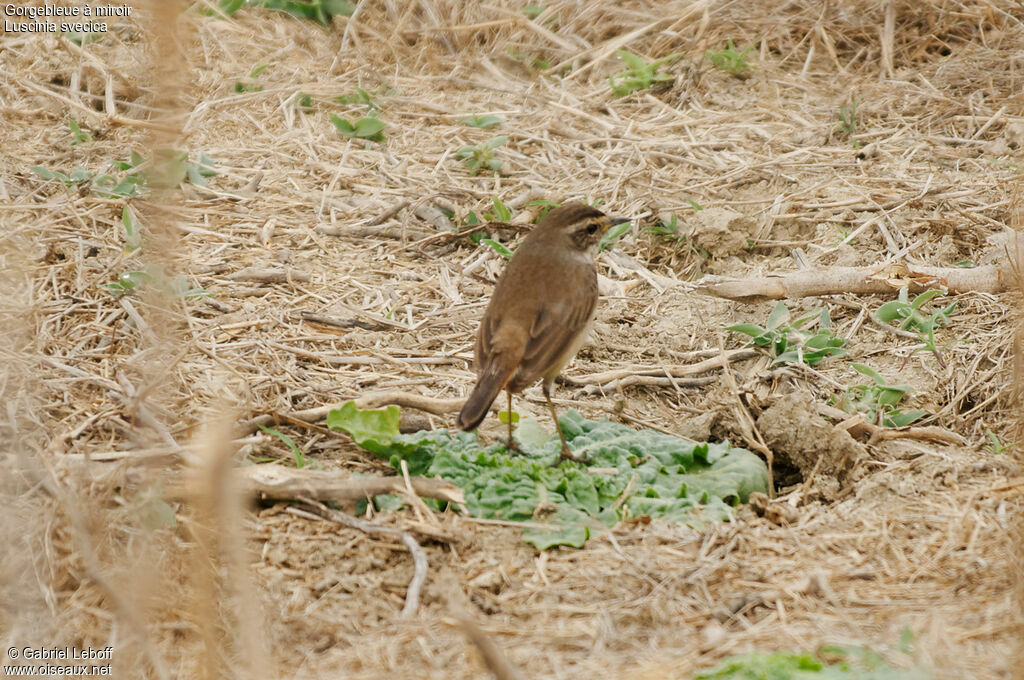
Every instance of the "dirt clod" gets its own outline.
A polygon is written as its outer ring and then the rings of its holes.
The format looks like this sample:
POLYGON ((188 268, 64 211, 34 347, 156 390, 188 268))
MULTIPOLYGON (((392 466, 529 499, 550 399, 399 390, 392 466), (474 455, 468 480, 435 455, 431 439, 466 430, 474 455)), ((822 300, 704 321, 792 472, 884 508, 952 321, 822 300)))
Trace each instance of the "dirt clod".
POLYGON ((757 422, 766 443, 773 452, 776 469, 783 473, 788 470, 795 474, 789 479, 776 479, 776 484, 809 480, 825 500, 834 500, 866 454, 864 446, 855 440, 847 431, 828 423, 818 415, 809 395, 801 392, 795 392, 780 399, 762 413, 757 422))

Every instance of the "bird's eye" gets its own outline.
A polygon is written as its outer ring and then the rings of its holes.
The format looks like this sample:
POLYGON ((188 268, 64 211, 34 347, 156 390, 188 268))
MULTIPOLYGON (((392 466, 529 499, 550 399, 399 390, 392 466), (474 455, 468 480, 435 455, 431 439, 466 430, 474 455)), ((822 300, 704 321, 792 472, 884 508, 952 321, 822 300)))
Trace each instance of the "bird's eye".
POLYGON ((587 233, 591 235, 595 234, 598 230, 598 226, 597 225, 592 223, 592 224, 588 225, 586 229, 587 233))

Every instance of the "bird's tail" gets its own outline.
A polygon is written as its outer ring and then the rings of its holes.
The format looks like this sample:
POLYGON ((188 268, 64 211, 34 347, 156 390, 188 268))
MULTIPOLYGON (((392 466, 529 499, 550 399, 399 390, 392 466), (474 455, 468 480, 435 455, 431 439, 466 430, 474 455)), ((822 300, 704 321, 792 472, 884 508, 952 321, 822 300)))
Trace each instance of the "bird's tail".
POLYGON ((510 357, 504 357, 500 354, 495 356, 479 377, 475 386, 460 412, 458 418, 458 424, 459 428, 466 431, 475 429, 482 422, 494 400, 505 386, 516 368, 516 362, 510 357))

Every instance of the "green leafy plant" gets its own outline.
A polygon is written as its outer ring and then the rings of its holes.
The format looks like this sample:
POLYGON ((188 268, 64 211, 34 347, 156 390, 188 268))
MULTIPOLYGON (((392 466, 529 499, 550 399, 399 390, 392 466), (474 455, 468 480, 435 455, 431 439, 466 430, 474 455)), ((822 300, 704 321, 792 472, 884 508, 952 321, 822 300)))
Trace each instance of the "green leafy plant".
POLYGON ((141 247, 141 235, 133 212, 127 204, 122 208, 122 224, 125 234, 125 245, 124 251, 127 255, 141 247))
POLYGON ((767 466, 757 455, 726 443, 698 444, 650 430, 637 431, 606 420, 590 421, 571 410, 559 420, 572 453, 588 457, 588 464, 568 462, 553 468, 560 457, 559 436, 546 433, 534 419, 522 420, 515 435, 523 455, 510 455, 503 443, 481 446, 475 433, 451 432, 445 429, 399 434, 399 408, 392 406, 382 410, 359 411, 352 401, 328 413, 328 427, 348 432, 359 446, 390 462, 398 470, 403 459, 412 475, 439 476, 463 488, 468 512, 474 516, 537 523, 524 529, 523 538, 541 550, 557 545, 582 546, 589 537, 603 532, 626 516, 646 516, 698 526, 706 522, 729 519, 732 507, 746 501, 752 491, 768 492, 767 466), (589 466, 603 471, 592 473, 589 466))
POLYGON ((307 455, 303 450, 299 448, 291 437, 273 428, 262 425, 258 425, 260 430, 277 438, 288 447, 294 457, 295 467, 299 469, 306 467, 309 463, 307 455))
POLYGON ((676 53, 655 61, 648 63, 640 56, 625 50, 617 50, 616 54, 629 68, 610 77, 610 83, 613 94, 617 97, 622 97, 638 90, 647 88, 659 83, 664 83, 674 81, 675 75, 659 72, 658 69, 663 65, 678 58, 682 54, 676 53))
POLYGON ((902 427, 910 424, 927 415, 926 410, 903 410, 896 407, 911 391, 911 387, 904 385, 891 385, 875 370, 863 364, 851 362, 850 366, 873 381, 869 384, 856 384, 847 388, 839 404, 847 412, 864 414, 866 421, 886 427, 902 427))
POLYGON ((237 93, 254 92, 263 91, 263 86, 255 82, 257 77, 271 65, 269 63, 255 66, 250 72, 247 79, 243 80, 235 81, 234 90, 237 93))
POLYGON ((144 286, 155 285, 166 295, 183 298, 204 297, 209 297, 210 293, 204 289, 191 287, 185 277, 181 275, 172 278, 167 276, 159 266, 151 266, 143 270, 135 270, 122 273, 115 282, 99 286, 116 297, 136 292, 144 286))
POLYGON ((994 455, 998 455, 1002 454, 1009 449, 1016 446, 1016 442, 1006 443, 1001 442, 1000 438, 995 433, 990 430, 986 430, 986 438, 988 442, 984 447, 985 450, 994 455))
POLYGON ((844 103, 840 105, 839 115, 841 128, 844 133, 853 140, 853 144, 855 148, 859 148, 861 144, 859 140, 853 139, 857 132, 856 112, 861 100, 860 98, 855 98, 848 102, 844 103))
POLYGON ((92 135, 85 131, 83 131, 75 119, 69 117, 69 126, 72 136, 72 146, 92 141, 92 135))
POLYGON ((499 197, 495 196, 492 201, 493 210, 484 213, 484 218, 489 221, 503 222, 508 223, 512 218, 513 212, 507 205, 503 203, 499 197))
POLYGON ((646 231, 655 235, 678 240, 685 240, 686 235, 679 232, 678 216, 673 213, 666 219, 661 219, 658 224, 645 227, 646 231))
POLYGON ((729 39, 725 50, 714 51, 710 50, 706 51, 705 56, 713 65, 724 70, 737 77, 744 77, 748 70, 752 68, 751 64, 746 61, 746 56, 753 50, 753 45, 751 45, 741 52, 737 51, 733 40, 729 39))
POLYGON ((602 252, 613 247, 618 240, 631 229, 631 221, 611 226, 608 230, 602 237, 598 245, 598 252, 602 252))
POLYGON ((365 106, 370 116, 375 114, 375 112, 383 109, 382 105, 378 99, 379 92, 371 93, 361 87, 356 87, 356 92, 339 96, 335 99, 340 103, 349 106, 365 106))
POLYGON ((360 118, 353 123, 332 113, 329 118, 339 132, 347 136, 377 142, 382 142, 385 138, 382 132, 387 124, 372 115, 360 118))
POLYGON ((464 146, 456 152, 456 157, 462 161, 467 168, 477 174, 487 169, 495 173, 500 173, 504 163, 495 155, 495 149, 506 144, 508 140, 507 136, 496 136, 481 144, 464 146))
POLYGON ((530 200, 527 205, 540 207, 540 209, 531 222, 535 224, 541 220, 552 210, 560 206, 560 203, 553 201, 544 199, 530 200))
POLYGON ((478 128, 485 129, 503 124, 503 120, 493 115, 483 115, 473 114, 472 116, 462 118, 459 122, 465 125, 478 128))
POLYGON ((943 291, 932 289, 918 295, 910 302, 907 286, 905 286, 900 289, 897 299, 884 303, 875 313, 876 319, 887 324, 898 320, 900 330, 910 330, 918 334, 922 342, 922 349, 932 352, 941 366, 946 366, 936 345, 934 333, 936 327, 946 327, 949 323, 951 314, 956 308, 955 302, 943 307, 932 310, 928 316, 922 311, 922 307, 933 298, 944 295, 943 291))
MULTIPOLYGON (((712 669, 696 673, 693 680, 930 680, 932 675, 917 665, 908 669, 892 665, 883 654, 866 647, 842 646, 822 646, 813 654, 786 652, 778 652, 767 654, 757 652, 726 659, 712 669)), ((905 653, 889 652, 891 656, 907 661, 905 653)))
POLYGON ((301 19, 313 20, 325 26, 330 25, 333 16, 351 16, 355 10, 356 4, 353 0, 249 0, 248 5, 283 11, 301 19))
POLYGON ((549 69, 551 65, 548 59, 524 52, 522 52, 511 46, 507 48, 508 55, 517 61, 521 62, 531 69, 539 71, 545 71, 549 69))
POLYGON ((835 336, 831 328, 831 319, 827 308, 816 309, 794 320, 790 320, 790 312, 784 303, 779 302, 770 314, 764 326, 748 323, 730 326, 725 329, 742 333, 751 337, 753 345, 767 349, 773 358, 773 365, 781 363, 803 363, 812 365, 830 357, 842 356, 847 353, 843 348, 848 340, 835 336), (818 329, 815 333, 802 328, 816 318, 818 322, 818 329))

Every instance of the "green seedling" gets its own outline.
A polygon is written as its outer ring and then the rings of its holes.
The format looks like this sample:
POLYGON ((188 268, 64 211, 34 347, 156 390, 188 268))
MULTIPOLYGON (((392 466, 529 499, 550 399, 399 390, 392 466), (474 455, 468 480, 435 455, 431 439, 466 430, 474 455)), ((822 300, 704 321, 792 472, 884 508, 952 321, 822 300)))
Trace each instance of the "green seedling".
POLYGON ((249 0, 248 5, 270 9, 279 10, 301 19, 313 20, 325 26, 330 26, 333 16, 351 16, 355 10, 356 4, 351 0, 249 0))
POLYGON ((138 224, 132 210, 126 203, 122 210, 122 223, 125 234, 125 242, 124 253, 128 254, 140 248, 141 246, 141 237, 138 224))
POLYGON ((496 173, 500 173, 504 164, 495 154, 495 149, 506 144, 508 140, 507 136, 496 136, 481 144, 464 146, 456 152, 456 158, 462 160, 465 166, 476 174, 486 170, 496 173))
POLYGON ((589 457, 587 463, 568 462, 552 467, 560 458, 561 443, 557 434, 546 433, 534 419, 523 418, 515 434, 521 452, 509 452, 504 443, 482 444, 475 433, 433 430, 401 435, 399 431, 400 410, 395 405, 382 410, 360 411, 352 400, 327 415, 328 428, 348 432, 360 447, 391 463, 398 470, 404 460, 411 475, 439 476, 463 489, 466 511, 473 516, 533 523, 523 533, 523 538, 541 550, 560 545, 581 547, 589 537, 600 535, 624 518, 642 516, 695 526, 730 518, 734 506, 746 502, 751 492, 768 490, 767 466, 756 454, 724 443, 695 443, 651 430, 636 430, 606 420, 590 422, 573 410, 560 417, 560 426, 573 453, 589 457), (590 471, 602 467, 602 474, 590 471))
POLYGON ((551 67, 550 61, 542 57, 535 56, 529 53, 519 51, 510 45, 507 49, 508 54, 514 59, 524 64, 531 69, 539 71, 546 71, 551 67))
POLYGON ((902 667, 911 662, 903 652, 891 651, 885 655, 866 647, 830 645, 821 647, 814 654, 787 652, 762 653, 756 652, 725 659, 712 669, 697 672, 692 680, 930 680, 933 676, 924 669, 916 665, 908 669, 902 667), (903 663, 898 666, 892 664, 885 656, 892 656, 903 663))
POLYGON ((254 81, 264 71, 269 68, 270 64, 262 64, 253 68, 245 81, 239 80, 235 82, 234 90, 236 93, 255 92, 261 91, 265 88, 254 81))
POLYGON ((332 123, 340 133, 347 136, 375 142, 382 142, 385 138, 382 132, 387 125, 374 116, 363 117, 357 120, 353 123, 332 113, 330 119, 332 123))
POLYGON ((504 122, 496 116, 492 115, 481 115, 473 114, 472 116, 463 118, 458 121, 465 125, 482 129, 485 129, 500 125, 504 122))
POLYGON ((92 141, 92 135, 85 131, 83 131, 75 119, 69 117, 69 126, 72 136, 72 146, 92 141))
POLYGON ((500 422, 507 425, 511 419, 512 424, 516 424, 520 422, 520 414, 517 412, 504 410, 506 411, 500 411, 497 413, 500 422))
POLYGON ((541 6, 537 5, 528 5, 520 10, 523 14, 531 20, 535 19, 543 13, 545 8, 541 6))
POLYGON ((299 92, 292 98, 292 102, 295 107, 302 111, 309 112, 313 107, 313 99, 311 95, 299 92))
POLYGON ((935 310, 926 316, 921 310, 924 305, 934 298, 946 294, 934 288, 916 296, 913 301, 909 301, 908 288, 905 286, 900 289, 897 299, 883 304, 874 314, 879 321, 887 324, 898 320, 900 329, 916 332, 921 340, 923 346, 918 350, 926 350, 933 353, 940 366, 944 368, 945 364, 936 345, 934 334, 935 328, 948 326, 950 320, 950 316, 957 306, 955 302, 935 310))
POLYGON ((990 430, 986 430, 986 437, 988 442, 983 448, 990 453, 994 455, 1000 455, 1017 444, 1014 442, 1003 444, 998 436, 990 430))
POLYGON ((827 308, 819 308, 791 321, 790 312, 784 303, 779 301, 769 316, 764 327, 754 324, 746 323, 727 327, 726 330, 739 332, 751 337, 753 345, 767 349, 773 360, 773 365, 784 363, 801 363, 812 365, 831 357, 838 357, 847 353, 844 347, 848 339, 835 336, 831 328, 831 319, 827 308), (813 332, 801 328, 816 318, 818 322, 818 330, 813 332))
POLYGON ((726 71, 732 75, 738 77, 744 77, 752 66, 750 63, 746 61, 746 56, 753 50, 753 45, 751 45, 741 52, 737 51, 735 46, 733 40, 729 39, 725 50, 714 51, 710 50, 706 51, 706 57, 713 65, 726 71))
POLYGON ((492 201, 493 211, 483 213, 484 217, 487 221, 508 223, 512 218, 513 213, 511 209, 503 203, 499 197, 495 196, 492 201))
POLYGON ((295 444, 294 440, 289 436, 273 428, 262 425, 258 425, 260 430, 277 438, 288 447, 294 457, 295 467, 299 469, 306 467, 309 463, 307 454, 295 444))
POLYGON ((681 53, 676 53, 655 61, 648 63, 641 57, 626 50, 617 50, 616 54, 627 65, 627 69, 610 77, 610 83, 613 94, 617 97, 622 97, 638 90, 647 88, 659 83, 665 83, 674 81, 674 75, 657 71, 661 66, 680 57, 681 53))
POLYGON ((847 136, 851 138, 855 148, 860 148, 861 142, 853 137, 857 134, 857 127, 856 114, 861 98, 855 98, 849 102, 841 104, 839 112, 840 124, 842 130, 847 136))
POLYGON ((372 94, 361 87, 356 87, 356 92, 336 97, 336 101, 347 106, 364 106, 370 115, 375 115, 375 112, 380 110, 382 107, 381 103, 376 99, 377 93, 372 94))
POLYGON ((527 202, 529 206, 536 206, 540 208, 536 216, 533 218, 532 223, 536 224, 546 216, 553 209, 560 207, 560 203, 544 199, 538 199, 527 202))
POLYGON ((116 297, 137 292, 144 286, 155 285, 165 294, 172 297, 186 298, 203 297, 211 297, 210 293, 204 289, 191 287, 184 276, 180 275, 169 279, 160 267, 151 266, 144 270, 127 271, 121 274, 116 281, 108 284, 103 284, 99 286, 116 297))
POLYGON ((678 240, 685 240, 686 235, 679 232, 678 216, 673 213, 666 219, 660 220, 658 224, 645 227, 645 231, 655 235, 678 240))
POLYGON ((68 187, 74 186, 93 179, 93 174, 84 168, 78 167, 73 169, 70 174, 66 174, 60 171, 50 170, 41 166, 33 166, 30 170, 42 179, 56 181, 61 183, 68 187))
POLYGON ((511 259, 514 253, 507 247, 494 239, 487 237, 483 237, 479 242, 492 248, 493 250, 506 259, 511 259))
POLYGON ((611 226, 608 230, 602 237, 598 245, 598 252, 602 252, 613 247, 618 240, 631 229, 632 224, 631 221, 611 226))
POLYGON ((904 385, 891 385, 875 370, 863 364, 850 362, 851 367, 872 380, 872 384, 859 384, 848 387, 839 404, 846 412, 864 414, 866 421, 886 427, 902 427, 910 424, 929 414, 922 410, 905 411, 896 407, 911 391, 911 387, 904 385))

